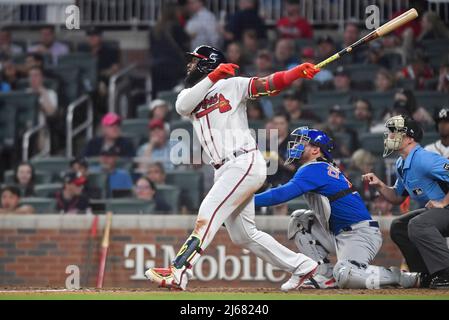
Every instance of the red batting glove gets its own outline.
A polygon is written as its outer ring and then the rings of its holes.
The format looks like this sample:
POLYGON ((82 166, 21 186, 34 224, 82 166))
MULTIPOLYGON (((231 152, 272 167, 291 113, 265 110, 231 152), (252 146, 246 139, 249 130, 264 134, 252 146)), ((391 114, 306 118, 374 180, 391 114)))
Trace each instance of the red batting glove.
POLYGON ((315 75, 316 74, 321 71, 320 68, 316 67, 314 64, 308 63, 304 63, 294 68, 296 75, 295 74, 296 78, 301 78, 312 79, 315 75))
POLYGON ((208 75, 209 79, 213 82, 215 83, 222 79, 235 76, 236 74, 236 70, 238 70, 239 66, 235 64, 229 63, 222 63, 214 70, 210 73, 208 75))

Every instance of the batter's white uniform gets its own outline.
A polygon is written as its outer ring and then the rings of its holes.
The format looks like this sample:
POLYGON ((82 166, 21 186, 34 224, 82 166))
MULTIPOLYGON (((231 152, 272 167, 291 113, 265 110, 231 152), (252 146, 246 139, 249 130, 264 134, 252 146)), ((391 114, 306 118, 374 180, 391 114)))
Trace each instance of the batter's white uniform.
MULTIPOLYGON (((214 84, 206 77, 195 86, 181 91, 177 98, 176 107, 177 112, 190 118, 203 148, 215 164, 221 163, 222 159, 230 158, 215 173, 213 186, 203 201, 200 207, 194 233, 198 235, 202 241, 201 246, 202 251, 208 246, 224 222, 226 227, 233 242, 248 249, 262 259, 283 270, 298 274, 311 271, 318 264, 303 254, 294 252, 279 243, 271 236, 257 229, 254 221, 255 215, 254 194, 263 184, 266 178, 266 163, 254 140, 249 131, 245 102, 250 96, 250 85, 252 78, 235 77, 219 81, 214 84), (244 150, 248 152, 236 157, 231 154, 238 150, 244 150)), ((191 263, 197 260, 192 257, 191 263)))
POLYGON ((437 140, 437 141, 426 146, 423 148, 425 149, 432 152, 439 154, 444 157, 447 158, 449 158, 449 147, 444 146, 441 141, 442 140, 437 140))

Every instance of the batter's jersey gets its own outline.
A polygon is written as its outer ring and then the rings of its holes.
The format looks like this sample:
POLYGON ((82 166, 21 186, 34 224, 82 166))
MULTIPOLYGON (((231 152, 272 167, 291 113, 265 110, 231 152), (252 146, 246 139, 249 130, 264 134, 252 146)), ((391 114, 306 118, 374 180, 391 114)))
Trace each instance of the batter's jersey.
POLYGON ((443 157, 433 152, 425 150, 418 144, 409 154, 405 160, 400 157, 396 162, 396 171, 397 179, 394 186, 395 190, 398 195, 406 196, 408 195, 422 207, 430 200, 434 200, 438 201, 442 200, 449 191, 449 159, 443 157))
POLYGON ((437 140, 437 141, 428 145, 424 147, 425 150, 433 152, 438 154, 446 158, 449 158, 449 146, 447 146, 447 147, 442 144, 441 140, 437 140))
MULTIPOLYGON (((195 131, 204 150, 214 163, 219 163, 223 159, 239 149, 243 149, 248 150, 256 147, 256 143, 249 130, 247 116, 246 105, 246 101, 250 96, 250 85, 254 78, 236 77, 224 79, 217 82, 210 88, 204 98, 196 107, 190 115, 195 131)), ((188 90, 182 90, 178 96, 178 100, 184 94, 188 94, 188 90)))
MULTIPOLYGON (((351 187, 351 184, 339 169, 327 162, 321 161, 316 161, 303 165, 289 182, 281 186, 256 195, 255 200, 255 205, 259 207, 279 204, 293 199, 309 192, 316 193, 328 197, 336 194, 351 187)), ((338 234, 342 229, 356 223, 367 220, 371 220, 371 216, 358 192, 355 191, 334 201, 330 202, 331 211, 329 221, 329 228, 334 234, 338 234)))

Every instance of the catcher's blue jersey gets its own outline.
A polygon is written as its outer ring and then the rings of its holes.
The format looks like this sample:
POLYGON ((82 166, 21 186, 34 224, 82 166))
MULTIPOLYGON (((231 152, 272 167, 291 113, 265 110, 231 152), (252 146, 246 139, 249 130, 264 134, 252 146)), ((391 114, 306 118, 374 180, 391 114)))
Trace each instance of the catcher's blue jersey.
MULTIPOLYGON (((351 187, 351 183, 347 179, 340 170, 329 163, 322 161, 318 161, 303 165, 289 182, 281 186, 266 191, 255 196, 255 204, 257 207, 270 206, 286 202, 302 195, 308 192, 314 192, 322 195, 328 197, 336 194, 351 187)), ((343 228, 359 222, 372 219, 361 197, 358 192, 353 192, 334 201, 330 202, 331 210, 331 214, 329 222, 329 227, 334 234, 338 234, 343 228)))

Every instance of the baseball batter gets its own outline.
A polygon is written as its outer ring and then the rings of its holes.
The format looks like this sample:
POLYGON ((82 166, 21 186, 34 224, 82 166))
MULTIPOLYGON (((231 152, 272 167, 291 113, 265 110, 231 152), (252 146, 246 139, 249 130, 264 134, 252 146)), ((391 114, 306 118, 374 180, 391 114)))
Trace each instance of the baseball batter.
MULTIPOLYGON (((288 231, 288 239, 294 239, 299 250, 319 263, 318 273, 305 282, 303 287, 322 288, 330 288, 334 287, 360 289, 364 288, 375 289, 383 286, 398 285, 405 287, 412 287, 416 285, 419 278, 419 274, 402 272, 397 268, 387 268, 370 265, 381 247, 382 238, 378 223, 372 219, 362 199, 349 181, 332 160, 333 142, 324 132, 306 127, 300 127, 291 132, 294 140, 289 142, 287 163, 297 161, 302 165, 292 179, 286 184, 256 195, 255 202, 257 207, 276 205, 304 195, 309 205, 313 210, 298 210, 292 213, 288 231), (337 257, 337 262, 333 268, 327 258, 329 253, 335 253, 337 257)), ((282 285, 281 289, 285 291, 297 288, 297 275, 292 275, 291 279, 282 285)))
POLYGON ((147 278, 163 287, 185 289, 192 274, 191 269, 212 240, 224 222, 233 242, 251 251, 259 257, 275 266, 295 275, 298 287, 317 270, 318 263, 300 253, 296 253, 280 244, 271 236, 257 229, 255 223, 254 193, 261 187, 266 178, 266 164, 263 157, 249 131, 245 104, 245 100, 268 95, 273 95, 290 86, 292 82, 299 78, 311 79, 320 70, 311 64, 305 63, 286 71, 277 72, 264 78, 248 78, 235 76, 237 65, 225 63, 225 57, 218 49, 208 46, 201 46, 188 54, 193 58, 187 67, 186 88, 177 96, 176 109, 179 114, 190 118, 204 150, 211 159, 211 164, 215 169, 214 184, 200 206, 194 230, 182 247, 169 268, 152 268, 146 271, 147 278))

